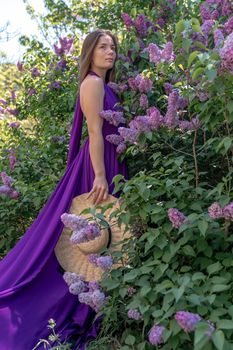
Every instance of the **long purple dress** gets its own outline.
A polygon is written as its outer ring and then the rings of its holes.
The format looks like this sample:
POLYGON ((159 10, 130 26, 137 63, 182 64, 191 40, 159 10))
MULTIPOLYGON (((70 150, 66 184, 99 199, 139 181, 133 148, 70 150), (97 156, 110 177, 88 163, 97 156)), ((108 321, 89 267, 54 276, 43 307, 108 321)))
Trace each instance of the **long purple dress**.
MULTIPOLYGON (((97 336, 100 326, 100 318, 95 318, 96 314, 89 306, 79 303, 77 296, 70 294, 67 284, 63 280, 61 268, 55 256, 54 249, 64 226, 60 219, 61 214, 69 210, 73 197, 91 190, 94 178, 94 174, 89 153, 89 140, 87 139, 79 152, 83 115, 78 94, 71 134, 67 166, 66 170, 57 186, 33 223, 15 246, 0 263, 0 350, 30 350, 38 343, 39 339, 47 339, 52 330, 47 328, 49 318, 53 318, 56 322, 55 332, 62 334, 61 341, 72 340, 74 349, 86 350, 86 344, 97 336)), ((104 120, 102 132, 104 137, 104 154, 106 173, 110 194, 113 190, 112 179, 116 174, 123 174, 127 179, 127 168, 125 162, 118 162, 116 151, 116 146, 105 140, 107 134, 117 133, 117 128, 104 120)), ((104 110, 119 108, 114 104, 119 101, 109 86, 105 82, 104 110)), ((45 349, 42 343, 37 349, 45 349)), ((89 74, 97 75, 94 71, 89 74)))

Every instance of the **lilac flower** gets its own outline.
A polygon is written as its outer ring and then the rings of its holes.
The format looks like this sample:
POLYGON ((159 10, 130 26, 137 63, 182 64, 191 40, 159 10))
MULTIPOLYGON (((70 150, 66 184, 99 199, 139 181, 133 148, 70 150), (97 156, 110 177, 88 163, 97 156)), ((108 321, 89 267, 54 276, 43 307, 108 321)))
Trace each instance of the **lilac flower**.
POLYGON ((81 280, 77 280, 77 281, 69 285, 69 292, 72 294, 77 295, 83 292, 85 292, 86 288, 86 283, 81 280))
POLYGON ((13 190, 9 193, 9 197, 12 199, 15 199, 19 197, 20 193, 18 191, 14 190, 13 190))
POLYGON ((0 175, 2 179, 2 181, 4 184, 5 185, 11 187, 12 184, 15 180, 10 176, 8 176, 6 172, 0 172, 0 175))
POLYGON ((178 120, 177 111, 179 95, 177 91, 173 90, 169 95, 168 100, 168 106, 167 111, 165 117, 165 121, 166 125, 170 128, 174 128, 177 124, 178 120))
POLYGON ((2 105, 7 105, 8 104, 6 100, 1 98, 0 99, 0 103, 4 104, 2 105))
POLYGON ((61 220, 66 227, 72 230, 80 230, 87 226, 88 225, 88 221, 82 217, 74 214, 63 213, 61 216, 61 220))
POLYGON ((145 15, 141 14, 139 14, 135 20, 134 23, 134 25, 138 33, 141 37, 145 37, 147 34, 147 28, 148 28, 145 15))
POLYGON ((34 94, 36 94, 36 90, 34 88, 30 88, 28 91, 28 95, 31 96, 34 94))
POLYGON ((111 256, 100 256, 97 254, 91 254, 88 256, 88 260, 93 264, 103 269, 103 270, 107 270, 111 268, 113 263, 112 258, 111 256))
POLYGON ((143 108, 148 108, 148 100, 147 95, 143 94, 140 96, 140 100, 139 103, 140 101, 140 106, 143 108))
POLYGON ((218 19, 220 15, 218 11, 219 10, 214 10, 211 14, 211 20, 217 20, 218 19))
POLYGON ((137 116, 129 123, 130 129, 139 131, 138 132, 138 133, 145 132, 145 133, 150 131, 149 117, 147 116, 137 116))
POLYGON ((16 158, 16 156, 13 150, 11 150, 9 156, 9 160, 10 168, 11 172, 14 168, 17 161, 16 158))
POLYGON ((128 14, 123 12, 121 15, 121 17, 124 23, 128 30, 129 29, 131 28, 131 25, 132 27, 134 23, 132 19, 128 14))
POLYGON ((153 82, 147 77, 143 77, 143 75, 142 74, 138 74, 134 79, 135 85, 136 83, 136 88, 142 93, 146 93, 150 91, 152 88, 153 82))
POLYGON ((129 311, 128 309, 127 316, 130 318, 136 320, 138 320, 142 319, 142 316, 140 312, 139 312, 135 309, 130 309, 129 311))
POLYGON ((212 20, 205 20, 202 25, 201 28, 202 31, 207 38, 209 34, 214 25, 214 21, 212 20))
POLYGON ((161 17, 157 19, 157 24, 161 27, 159 28, 164 28, 165 24, 165 20, 161 17))
POLYGON ((137 290, 135 288, 131 287, 130 286, 127 290, 127 294, 131 297, 132 295, 136 293, 137 290))
POLYGON ((228 220, 233 221, 233 202, 231 202, 231 203, 224 207, 223 210, 223 215, 226 220, 228 220))
POLYGON ((98 282, 94 281, 90 281, 88 284, 88 287, 89 291, 93 292, 94 291, 100 289, 100 286, 98 282))
POLYGON ((174 60, 173 47, 173 43, 171 42, 167 42, 164 48, 161 53, 161 57, 162 61, 166 62, 170 62, 170 61, 174 60))
POLYGON ((84 234, 87 239, 88 240, 92 240, 99 236, 100 236, 100 229, 97 223, 95 222, 91 222, 93 223, 88 223, 88 225, 83 228, 84 234))
POLYGON ((155 107, 151 107, 154 109, 152 110, 151 108, 151 112, 148 119, 149 119, 148 122, 151 129, 151 130, 155 130, 162 126, 164 122, 164 118, 163 117, 160 113, 160 111, 155 107))
POLYGON ((106 298, 104 293, 102 292, 98 289, 95 289, 97 290, 86 292, 80 293, 78 297, 80 302, 80 303, 84 303, 90 306, 97 312, 100 310, 104 303, 106 298))
POLYGON ((115 93, 119 93, 120 91, 119 85, 113 82, 108 82, 108 84, 107 84, 115 93))
POLYGON ((12 128, 19 128, 21 124, 19 121, 15 121, 17 122, 12 122, 8 123, 8 126, 12 128))
POLYGON ((126 149, 127 147, 125 143, 123 142, 122 142, 117 146, 116 151, 119 155, 120 154, 123 153, 126 149))
POLYGON ((69 286, 79 281, 83 281, 84 279, 85 278, 81 275, 79 275, 73 272, 66 271, 63 275, 63 278, 64 280, 68 285, 69 286))
POLYGON ((195 117, 191 119, 192 128, 193 130, 197 130, 199 127, 200 129, 201 123, 198 116, 195 117))
POLYGON ((125 118, 123 116, 123 112, 121 112, 110 110, 104 110, 99 113, 100 117, 101 117, 108 121, 109 123, 115 125, 113 126, 117 126, 121 123, 125 123, 125 118))
POLYGON ((124 140, 125 141, 131 143, 132 143, 132 144, 137 142, 137 139, 139 135, 138 131, 135 129, 127 128, 123 127, 119 127, 121 128, 118 128, 119 133, 124 140))
POLYGON ((229 71, 232 75, 233 73, 233 31, 231 34, 226 37, 228 38, 226 38, 223 46, 219 51, 221 59, 221 69, 224 71, 229 71))
POLYGON ((173 90, 173 85, 169 83, 165 83, 164 86, 165 91, 166 95, 169 95, 173 90))
POLYGON ((19 110, 15 108, 13 109, 9 108, 5 109, 7 110, 7 112, 15 116, 18 116, 19 114, 19 110))
POLYGON ((54 50, 57 56, 59 56, 69 52, 73 43, 74 39, 72 38, 68 39, 67 37, 61 38, 63 37, 59 37, 60 46, 59 48, 57 44, 54 44, 54 50))
POLYGON ((231 15, 233 10, 233 6, 231 0, 225 0, 223 1, 222 12, 222 16, 227 16, 231 15))
POLYGON ((209 9, 210 8, 207 8, 205 3, 201 3, 200 8, 200 14, 203 21, 208 20, 212 19, 211 18, 211 13, 209 9))
POLYGON ((181 110, 185 109, 188 105, 188 99, 186 98, 182 98, 184 97, 179 96, 177 104, 177 108, 180 110, 181 110))
POLYGON ((56 143, 57 142, 65 142, 66 141, 66 137, 64 136, 58 136, 54 135, 53 137, 52 135, 50 139, 51 141, 56 143))
POLYGON ((17 63, 17 67, 19 71, 23 71, 23 65, 19 60, 17 63))
POLYGON ((151 345, 156 345, 156 346, 160 344, 164 343, 163 336, 164 330, 165 332, 165 327, 163 326, 154 325, 150 330, 149 333, 149 341, 151 345))
POLYGON ((53 82, 48 85, 49 89, 60 89, 61 87, 61 82, 59 81, 55 81, 53 82))
POLYGON ((180 129, 185 131, 186 130, 192 130, 193 128, 193 126, 191 122, 186 120, 182 120, 178 122, 179 127, 180 129))
POLYGON ((130 62, 131 61, 130 58, 122 54, 118 54, 118 59, 125 62, 130 62))
POLYGON ((119 87, 120 92, 124 92, 124 91, 128 90, 128 85, 126 84, 120 84, 119 87))
POLYGON ((37 67, 33 67, 35 68, 31 69, 31 73, 33 77, 36 77, 40 76, 40 72, 38 68, 37 67))
POLYGON ((224 29, 227 34, 228 34, 232 33, 233 29, 233 17, 231 17, 224 25, 224 29))
POLYGON ((63 70, 67 68, 67 62, 63 57, 57 64, 55 68, 55 69, 59 69, 63 70))
POLYGON ((181 328, 187 333, 194 331, 196 326, 199 321, 201 321, 201 317, 197 314, 189 312, 183 311, 179 311, 175 314, 175 318, 181 328))
POLYGON ((149 57, 149 61, 154 63, 157 64, 161 62, 162 56, 162 52, 156 44, 152 43, 150 43, 148 47, 149 57))
POLYGON ((0 195, 3 194, 7 196, 11 193, 12 189, 12 188, 7 185, 1 185, 0 188, 0 195))
POLYGON ((186 219, 185 215, 177 209, 175 208, 172 208, 168 209, 168 215, 170 222, 171 220, 172 226, 175 228, 179 228, 184 222, 185 224, 186 219))
POLYGON ((106 136, 106 140, 111 143, 118 146, 122 141, 123 143, 123 139, 120 135, 116 134, 110 134, 106 136))

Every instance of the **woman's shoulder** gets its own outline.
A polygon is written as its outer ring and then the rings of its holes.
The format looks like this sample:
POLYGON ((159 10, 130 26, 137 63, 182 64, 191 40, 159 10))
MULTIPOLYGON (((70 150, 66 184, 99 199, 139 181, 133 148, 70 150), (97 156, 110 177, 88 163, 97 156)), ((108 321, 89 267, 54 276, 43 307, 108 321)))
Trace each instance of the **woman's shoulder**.
POLYGON ((80 92, 81 90, 92 89, 100 89, 104 87, 104 85, 103 80, 99 77, 94 75, 88 74, 84 79, 81 84, 80 87, 80 92))

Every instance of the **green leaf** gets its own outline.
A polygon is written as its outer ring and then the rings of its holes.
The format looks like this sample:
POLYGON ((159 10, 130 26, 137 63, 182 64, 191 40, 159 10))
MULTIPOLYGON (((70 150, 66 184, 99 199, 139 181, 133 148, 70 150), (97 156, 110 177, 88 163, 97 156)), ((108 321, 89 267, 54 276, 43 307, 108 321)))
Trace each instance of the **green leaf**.
POLYGON ((218 350, 223 350, 225 338, 224 335, 224 333, 220 330, 217 331, 212 334, 212 339, 214 344, 218 350))
POLYGON ((130 335, 128 335, 125 340, 125 343, 128 345, 134 345, 136 340, 136 338, 134 336, 130 335))
POLYGON ((184 20, 180 20, 176 25, 176 29, 175 34, 177 37, 178 35, 179 34, 185 29, 184 20))
POLYGON ((217 327, 221 329, 229 329, 233 330, 233 321, 231 321, 233 320, 224 319, 220 320, 217 324, 217 327))
POLYGON ((189 55, 188 62, 188 67, 190 67, 192 63, 195 59, 199 53, 198 51, 194 51, 189 55))
POLYGON ((215 285, 211 288, 212 293, 213 292, 221 292, 229 289, 230 287, 229 285, 217 284, 215 285))
POLYGON ((194 71, 192 75, 192 79, 195 80, 199 75, 203 73, 204 69, 205 68, 200 67, 198 68, 194 71))
POLYGON ((226 106, 229 112, 232 113, 233 111, 233 101, 229 101, 226 106))
POLYGON ((207 267, 207 271, 209 275, 213 274, 221 270, 222 268, 222 266, 219 262, 215 262, 217 263, 212 264, 207 267))
POLYGON ((188 256, 192 256, 195 257, 196 255, 194 249, 189 245, 185 245, 182 249, 183 253, 188 256))
POLYGON ((201 220, 199 221, 198 222, 198 227, 202 235, 205 236, 205 234, 208 228, 208 224, 207 221, 201 220))
POLYGON ((134 280, 138 275, 138 271, 135 269, 133 270, 132 270, 124 275, 123 281, 126 282, 134 280))

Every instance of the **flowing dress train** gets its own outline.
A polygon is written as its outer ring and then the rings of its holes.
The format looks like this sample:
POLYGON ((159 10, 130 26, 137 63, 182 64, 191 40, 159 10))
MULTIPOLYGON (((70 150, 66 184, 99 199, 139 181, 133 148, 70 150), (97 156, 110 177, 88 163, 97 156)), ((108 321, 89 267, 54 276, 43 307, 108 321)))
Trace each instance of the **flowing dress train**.
MULTIPOLYGON (((79 303, 78 297, 70 293, 67 285, 63 279, 61 268, 55 256, 54 249, 64 226, 60 219, 61 213, 68 212, 73 198, 78 195, 90 191, 94 180, 94 174, 89 153, 89 139, 87 138, 79 151, 80 144, 83 116, 80 104, 80 99, 78 94, 71 133, 67 165, 63 176, 34 221, 22 237, 0 263, 0 350, 32 350, 41 338, 46 339, 51 332, 47 327, 49 319, 53 318, 56 323, 55 332, 61 334, 61 342, 73 339, 74 349, 85 350, 87 343, 98 335, 101 321, 90 307, 85 304, 79 303)), ((110 194, 113 190, 112 178, 119 173, 128 178, 126 162, 119 162, 116 151, 116 147, 105 139, 106 135, 117 133, 117 128, 104 119, 102 131, 104 139, 104 158, 107 178, 110 194)), ((114 104, 120 101, 110 87, 105 82, 104 110, 120 108, 114 104)), ((37 349, 41 350, 45 348, 42 343, 37 349)), ((88 74, 97 75, 94 71, 88 74)))

